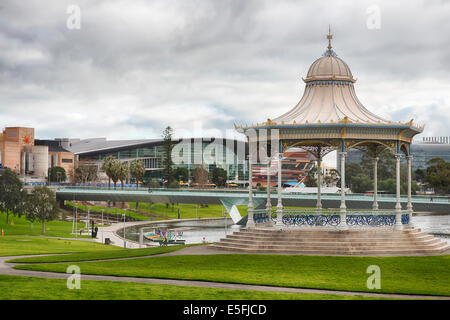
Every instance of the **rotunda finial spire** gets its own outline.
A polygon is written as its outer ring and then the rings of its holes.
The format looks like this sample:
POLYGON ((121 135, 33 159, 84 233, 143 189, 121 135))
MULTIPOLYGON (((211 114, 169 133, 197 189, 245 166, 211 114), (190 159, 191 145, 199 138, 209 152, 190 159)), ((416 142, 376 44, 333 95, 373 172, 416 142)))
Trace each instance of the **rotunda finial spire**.
POLYGON ((329 40, 328 50, 331 50, 332 48, 331 43, 331 39, 332 41, 333 35, 331 33, 331 27, 329 24, 329 32, 327 36, 328 42, 329 40))

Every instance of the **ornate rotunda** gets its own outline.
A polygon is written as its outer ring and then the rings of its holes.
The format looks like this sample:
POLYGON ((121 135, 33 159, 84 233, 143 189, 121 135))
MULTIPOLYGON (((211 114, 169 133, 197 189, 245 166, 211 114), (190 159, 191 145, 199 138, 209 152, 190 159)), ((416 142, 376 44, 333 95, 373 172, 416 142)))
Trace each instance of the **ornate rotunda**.
MULTIPOLYGON (((374 114, 364 107, 355 94, 353 74, 348 66, 331 48, 332 35, 328 34, 328 47, 322 57, 314 61, 303 80, 306 85, 303 96, 300 101, 293 109, 282 115, 266 122, 248 126, 236 126, 237 131, 246 134, 249 144, 249 183, 248 216, 246 227, 208 246, 213 249, 251 253, 269 253, 327 255, 358 255, 379 256, 444 254, 450 247, 447 243, 412 226, 411 167, 410 145, 414 136, 424 129, 410 121, 406 123, 388 121, 374 114), (282 168, 283 152, 294 147, 298 147, 308 151, 317 159, 319 169, 323 156, 334 150, 339 151, 341 184, 340 195, 325 195, 329 198, 340 198, 340 208, 322 208, 321 195, 321 170, 317 170, 318 185, 316 207, 309 209, 288 209, 283 207, 282 186, 282 168), (347 210, 346 196, 358 201, 372 201, 367 195, 345 194, 345 163, 347 151, 353 148, 363 149, 373 157, 374 185, 372 210, 347 210), (377 196, 377 169, 378 157, 386 148, 396 155, 396 195, 384 198, 383 205, 392 204, 392 209, 380 211, 377 196), (267 200, 265 209, 254 208, 264 194, 258 194, 254 198, 252 167, 255 163, 267 165, 267 200), (406 210, 402 210, 400 194, 400 163, 402 155, 406 155, 408 170, 408 197, 406 210), (272 208, 270 177, 276 163, 278 176, 276 210, 272 208)), ((299 195, 299 199, 306 200, 305 195, 299 195)), ((293 196, 291 192, 286 200, 293 196)))
POLYGON ((413 137, 422 132, 423 128, 411 121, 404 123, 390 121, 376 115, 363 106, 356 95, 354 85, 356 81, 348 65, 332 49, 332 35, 328 33, 328 48, 321 57, 313 62, 304 78, 305 88, 303 95, 298 104, 285 114, 255 125, 236 126, 237 130, 247 136, 250 149, 249 155, 250 171, 248 217, 247 228, 255 228, 255 222, 265 221, 265 225, 273 225, 272 220, 277 228, 282 228, 294 220, 296 225, 304 223, 311 225, 309 221, 314 220, 314 225, 333 225, 344 231, 357 220, 364 221, 370 225, 385 225, 387 220, 397 230, 402 230, 404 224, 409 224, 412 211, 411 194, 411 157, 409 151, 413 137), (316 208, 310 212, 302 212, 286 214, 282 201, 282 156, 284 151, 294 147, 304 148, 317 159, 319 169, 323 157, 331 151, 338 150, 341 172, 341 185, 345 187, 345 163, 347 150, 355 148, 369 152, 373 158, 374 182, 373 210, 353 216, 346 209, 346 188, 342 187, 340 192, 341 202, 334 215, 323 211, 321 200, 321 170, 318 170, 318 187, 316 208), (267 163, 268 171, 273 158, 278 158, 278 201, 276 209, 276 220, 272 218, 271 192, 268 187, 267 204, 265 211, 255 210, 253 202, 251 163, 267 163), (377 197, 377 167, 378 155, 386 149, 390 150, 396 156, 396 199, 395 208, 389 212, 379 211, 377 197), (402 155, 406 156, 408 171, 408 201, 406 211, 402 211, 400 199, 400 163, 402 155))

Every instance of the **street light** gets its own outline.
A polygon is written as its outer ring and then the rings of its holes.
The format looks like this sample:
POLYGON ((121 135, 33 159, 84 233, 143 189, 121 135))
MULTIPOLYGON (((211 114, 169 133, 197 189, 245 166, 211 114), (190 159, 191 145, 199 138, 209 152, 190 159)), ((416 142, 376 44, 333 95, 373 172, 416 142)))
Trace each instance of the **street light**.
POLYGON ((224 207, 222 205, 222 213, 224 217, 225 229, 225 236, 227 236, 227 218, 226 220, 227 216, 227 212, 225 210, 224 212, 224 207))
POLYGON ((104 230, 104 225, 103 218, 104 210, 103 209, 101 210, 102 216, 102 243, 104 243, 104 238, 103 234, 104 230))
POLYGON ((126 248, 126 244, 125 231, 125 220, 126 216, 124 212, 123 216, 124 220, 122 221, 124 221, 124 225, 122 226, 124 226, 123 231, 124 244, 124 248, 126 248))

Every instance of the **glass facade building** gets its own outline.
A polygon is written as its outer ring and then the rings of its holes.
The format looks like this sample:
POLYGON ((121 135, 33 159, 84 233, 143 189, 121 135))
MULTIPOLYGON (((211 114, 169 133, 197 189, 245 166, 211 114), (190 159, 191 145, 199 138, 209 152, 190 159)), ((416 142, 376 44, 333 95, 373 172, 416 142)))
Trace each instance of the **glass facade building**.
MULTIPOLYGON (((248 165, 246 159, 248 152, 248 148, 245 142, 237 140, 206 138, 200 138, 198 139, 179 139, 173 140, 172 160, 174 163, 174 168, 179 167, 185 167, 191 171, 197 167, 202 167, 211 172, 214 168, 219 167, 227 171, 229 180, 248 180, 248 165)), ((77 156, 79 162, 97 163, 99 167, 105 157, 110 156, 125 162, 130 162, 137 159, 143 161, 146 171, 144 181, 155 179, 161 179, 163 171, 163 163, 166 152, 166 148, 163 140, 109 141, 105 139, 94 139, 90 140, 76 140, 67 142, 68 148, 72 148, 77 156)))

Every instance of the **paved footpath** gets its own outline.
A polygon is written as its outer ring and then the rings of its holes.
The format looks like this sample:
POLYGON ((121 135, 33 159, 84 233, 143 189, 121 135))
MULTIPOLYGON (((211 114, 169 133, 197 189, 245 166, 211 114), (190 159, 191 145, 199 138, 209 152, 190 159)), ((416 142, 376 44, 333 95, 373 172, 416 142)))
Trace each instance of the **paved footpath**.
MULTIPOLYGON (((98 233, 97 235, 97 239, 94 239, 95 241, 100 243, 104 242, 104 239, 109 238, 112 242, 113 245, 123 247, 124 245, 124 240, 122 237, 118 236, 116 232, 124 227, 128 228, 129 227, 143 225, 148 225, 152 221, 133 221, 135 222, 115 223, 110 226, 106 227, 99 227, 98 233)), ((126 247, 132 249, 139 248, 139 243, 130 240, 126 240, 126 247)))
MULTIPOLYGON (((227 283, 187 280, 162 279, 152 278, 120 277, 114 276, 92 275, 82 275, 82 280, 86 280, 130 282, 171 285, 188 286, 225 289, 266 291, 296 293, 346 295, 398 299, 422 299, 445 300, 450 300, 450 297, 438 296, 410 295, 402 294, 387 294, 358 292, 329 290, 311 289, 269 286, 227 283)), ((23 256, 0 257, 0 274, 6 275, 23 276, 54 279, 67 279, 68 274, 52 272, 47 272, 23 270, 17 270, 12 267, 19 264, 5 262, 16 258, 33 257, 30 255, 21 255, 23 256)), ((146 256, 150 257, 182 255, 215 254, 224 254, 221 251, 209 249, 204 246, 192 246, 174 252, 158 255, 146 256)), ((124 259, 137 259, 135 257, 124 259)), ((113 260, 121 260, 120 258, 113 260)))
MULTIPOLYGON (((111 226, 105 227, 99 227, 97 238, 93 240, 100 243, 104 242, 104 239, 109 238, 115 246, 124 247, 124 239, 117 234, 117 231, 125 227, 126 228, 144 225, 158 224, 168 222, 180 221, 181 220, 171 219, 173 220, 138 221, 113 223, 111 226)), ((135 249, 140 247, 138 242, 127 239, 126 242, 126 247, 131 249, 135 249)), ((183 219, 182 222, 193 221, 211 220, 211 218, 202 218, 198 219, 183 219)))

